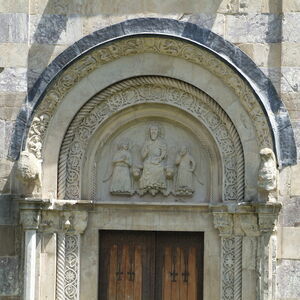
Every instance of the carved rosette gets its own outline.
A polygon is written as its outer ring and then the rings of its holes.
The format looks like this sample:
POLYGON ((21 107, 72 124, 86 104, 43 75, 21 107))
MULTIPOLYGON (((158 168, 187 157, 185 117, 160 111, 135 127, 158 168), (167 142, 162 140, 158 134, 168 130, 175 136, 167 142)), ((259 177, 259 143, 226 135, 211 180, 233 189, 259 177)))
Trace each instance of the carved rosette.
POLYGON ((75 300, 79 299, 79 276, 80 254, 79 250, 80 240, 80 235, 58 233, 57 259, 56 298, 60 300, 75 300))
POLYGON ((89 140, 97 129, 102 123, 115 113, 131 106, 144 103, 159 103, 171 105, 179 108, 193 115, 210 130, 219 146, 223 157, 224 167, 224 201, 242 201, 244 196, 244 161, 242 147, 237 131, 229 118, 219 105, 212 99, 204 93, 192 86, 177 80, 161 77, 155 77, 151 76, 126 80, 104 90, 90 100, 79 112, 70 125, 66 134, 61 148, 59 164, 58 194, 60 199, 80 199, 80 168, 82 159, 89 140))
POLYGON ((67 234, 65 238, 65 290, 64 288, 65 295, 65 299, 71 300, 79 299, 78 290, 79 292, 79 261, 80 263, 79 256, 79 245, 80 237, 77 235, 71 235, 67 234))

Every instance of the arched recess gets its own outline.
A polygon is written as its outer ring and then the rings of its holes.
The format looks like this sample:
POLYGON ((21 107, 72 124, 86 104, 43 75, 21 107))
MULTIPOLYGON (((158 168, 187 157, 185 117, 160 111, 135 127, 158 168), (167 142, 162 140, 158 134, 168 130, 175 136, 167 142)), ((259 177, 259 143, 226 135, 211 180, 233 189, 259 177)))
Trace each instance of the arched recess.
POLYGON ((246 187, 244 199, 235 200, 253 200, 256 196, 256 176, 259 163, 258 153, 261 148, 268 147, 275 150, 280 165, 295 163, 295 147, 292 131, 286 110, 274 91, 271 84, 255 66, 251 60, 235 47, 218 36, 195 25, 174 20, 156 19, 144 19, 125 22, 95 33, 76 43, 55 60, 43 74, 29 95, 33 109, 24 147, 43 162, 43 197, 57 197, 58 167, 60 148, 63 143, 68 127, 82 107, 93 97, 101 91, 112 85, 129 78, 141 76, 164 76, 185 82, 208 95, 225 113, 238 134, 243 149, 246 187))
MULTIPOLYGON (((207 196, 202 199, 203 202, 234 201, 244 201, 244 158, 242 146, 238 133, 230 119, 220 106, 212 99, 201 91, 190 85, 181 81, 159 76, 143 76, 119 82, 99 93, 84 105, 70 124, 63 141, 59 156, 58 193, 59 199, 75 199, 86 198, 98 200, 87 191, 93 191, 96 185, 100 185, 101 181, 92 170, 95 164, 95 153, 99 147, 103 148, 110 143, 110 136, 120 129, 126 127, 128 123, 142 120, 141 124, 156 119, 169 119, 175 125, 177 132, 180 123, 193 132, 202 141, 203 147, 208 149, 207 158, 198 162, 198 170, 202 172, 201 181, 209 176, 211 180, 201 185, 207 185, 207 196), (95 134, 100 127, 109 122, 107 133, 95 134), (95 145, 89 150, 90 139, 96 140, 95 145), (216 190, 224 185, 223 195, 217 193, 216 190), (81 186, 87 181, 86 193, 82 192, 81 186), (211 157, 211 162, 204 168, 205 161, 211 157), (132 108, 132 112, 126 112, 126 108, 132 108), (198 121, 193 124, 192 117, 198 121), (91 181, 97 179, 97 184, 91 181)), ((183 134, 176 134, 173 138, 173 145, 168 145, 169 158, 166 167, 173 168, 175 159, 171 160, 171 149, 179 150, 181 145, 185 145, 191 142, 189 138, 184 139, 183 134)), ((202 147, 194 142, 192 146, 194 151, 202 147)), ((133 144, 143 143, 143 135, 133 144)), ((110 156, 106 155, 101 161, 107 161, 110 156)), ((104 168, 102 163, 99 168, 99 172, 104 168)), ((110 163, 110 158, 108 164, 103 165, 107 167, 110 163)), ((195 158, 200 155, 199 151, 195 158)), ((207 152, 204 148, 202 152, 207 152)), ((128 137, 133 139, 132 135, 128 137)))

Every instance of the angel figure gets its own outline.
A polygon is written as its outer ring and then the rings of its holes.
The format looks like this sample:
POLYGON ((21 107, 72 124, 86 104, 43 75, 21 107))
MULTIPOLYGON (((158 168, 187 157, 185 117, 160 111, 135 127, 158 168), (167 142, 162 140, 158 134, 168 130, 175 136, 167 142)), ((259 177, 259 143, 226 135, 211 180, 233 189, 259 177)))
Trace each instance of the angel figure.
POLYGON ((190 154, 187 147, 186 146, 182 146, 176 158, 175 164, 178 166, 177 175, 175 186, 175 194, 178 195, 192 195, 194 192, 193 181, 194 173, 196 166, 195 160, 193 158, 190 154))
POLYGON ((112 161, 112 171, 111 178, 110 193, 118 195, 132 195, 132 181, 131 177, 130 170, 132 164, 132 160, 131 155, 129 151, 129 144, 125 142, 118 145, 118 150, 115 154, 112 161))

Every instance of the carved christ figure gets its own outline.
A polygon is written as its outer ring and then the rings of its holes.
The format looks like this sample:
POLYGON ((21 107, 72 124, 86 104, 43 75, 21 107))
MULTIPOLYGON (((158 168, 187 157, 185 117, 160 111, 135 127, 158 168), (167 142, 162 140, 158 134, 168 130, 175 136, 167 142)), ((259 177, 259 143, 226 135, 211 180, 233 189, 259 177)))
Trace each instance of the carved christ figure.
POLYGON ((191 155, 190 155, 188 150, 186 146, 182 146, 176 158, 176 162, 175 162, 178 167, 176 182, 175 187, 175 194, 180 195, 192 195, 194 191, 193 182, 193 173, 195 169, 196 165, 195 161, 191 155))
POLYGON ((140 194, 142 195, 148 192, 154 196, 159 192, 166 194, 166 181, 164 169, 164 161, 167 155, 167 146, 165 142, 161 136, 161 127, 157 124, 150 125, 148 131, 149 137, 144 144, 142 149, 141 154, 143 161, 143 169, 141 177, 139 181, 140 194))
POLYGON ((110 190, 112 194, 125 194, 132 195, 132 182, 130 173, 130 169, 132 162, 131 155, 129 151, 129 143, 119 143, 118 150, 114 156, 112 162, 112 168, 113 166, 110 190))

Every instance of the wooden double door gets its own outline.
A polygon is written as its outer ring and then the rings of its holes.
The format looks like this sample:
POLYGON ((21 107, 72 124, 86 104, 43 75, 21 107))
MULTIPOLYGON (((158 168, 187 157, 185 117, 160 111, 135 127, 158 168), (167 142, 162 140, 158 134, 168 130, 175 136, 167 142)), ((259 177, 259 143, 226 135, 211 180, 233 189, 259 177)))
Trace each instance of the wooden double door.
POLYGON ((203 233, 177 232, 108 231, 100 231, 99 297, 99 300, 203 300, 203 233))

